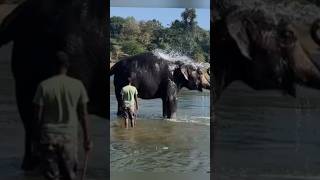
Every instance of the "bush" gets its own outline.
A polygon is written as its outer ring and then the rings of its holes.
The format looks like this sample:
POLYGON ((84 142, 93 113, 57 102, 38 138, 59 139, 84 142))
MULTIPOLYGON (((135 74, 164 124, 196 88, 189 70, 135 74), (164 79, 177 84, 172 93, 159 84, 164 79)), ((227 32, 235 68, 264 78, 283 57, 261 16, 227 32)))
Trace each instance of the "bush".
POLYGON ((134 55, 144 52, 145 50, 143 46, 141 44, 134 40, 129 40, 131 41, 127 41, 123 42, 122 47, 122 51, 127 54, 131 56, 134 55))

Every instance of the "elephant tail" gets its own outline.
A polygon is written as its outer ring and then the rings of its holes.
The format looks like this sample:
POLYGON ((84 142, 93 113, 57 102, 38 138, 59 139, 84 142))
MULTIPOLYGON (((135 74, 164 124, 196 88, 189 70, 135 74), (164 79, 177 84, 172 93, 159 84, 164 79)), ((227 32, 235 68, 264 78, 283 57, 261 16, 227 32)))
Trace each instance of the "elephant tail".
POLYGON ((118 68, 118 63, 114 63, 116 64, 110 64, 110 69, 109 76, 110 76, 114 75, 118 68))

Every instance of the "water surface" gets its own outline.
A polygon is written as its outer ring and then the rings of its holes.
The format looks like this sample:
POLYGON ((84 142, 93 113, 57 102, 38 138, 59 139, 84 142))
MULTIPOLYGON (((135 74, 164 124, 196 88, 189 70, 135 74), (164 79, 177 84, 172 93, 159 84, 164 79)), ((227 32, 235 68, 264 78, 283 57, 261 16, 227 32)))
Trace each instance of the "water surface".
POLYGON ((273 179, 290 179, 319 178, 320 172, 320 133, 319 129, 320 125, 320 93, 319 91, 298 87, 298 96, 296 99, 289 96, 285 96, 277 91, 255 91, 240 83, 234 83, 223 95, 220 101, 215 107, 215 116, 218 126, 215 138, 214 161, 215 176, 219 179, 231 179, 238 177, 260 179, 268 178, 273 179))
POLYGON ((123 121, 116 116, 117 106, 116 100, 114 95, 113 82, 111 82, 110 100, 111 110, 110 149, 111 173, 122 172, 167 172, 176 172, 180 173, 191 172, 207 173, 210 168, 210 151, 209 100, 209 92, 205 92, 191 91, 183 89, 180 93, 178 99, 177 120, 166 120, 162 119, 162 103, 160 99, 148 100, 143 100, 139 99, 139 113, 136 128, 127 130, 119 126, 123 121))

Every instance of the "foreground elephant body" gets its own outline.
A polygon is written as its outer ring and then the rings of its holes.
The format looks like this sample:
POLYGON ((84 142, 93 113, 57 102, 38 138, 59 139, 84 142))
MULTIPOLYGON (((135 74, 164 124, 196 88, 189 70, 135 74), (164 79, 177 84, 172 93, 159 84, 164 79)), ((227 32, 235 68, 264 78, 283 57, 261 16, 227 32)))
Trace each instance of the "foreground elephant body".
POLYGON ((199 64, 193 63, 187 63, 182 59, 176 58, 176 61, 170 61, 163 55, 155 53, 143 53, 120 61, 114 65, 111 69, 110 75, 114 75, 115 94, 118 102, 118 115, 121 114, 121 96, 120 94, 122 87, 128 84, 128 77, 132 77, 132 84, 137 88, 139 97, 143 99, 150 99, 161 98, 163 103, 163 116, 167 118, 175 118, 177 107, 177 93, 183 86, 191 90, 197 90, 202 91, 202 88, 210 89, 210 86, 207 74, 205 71, 207 67, 203 67, 199 64))
POLYGON ((49 0, 45 1, 39 0, 27 0, 21 4, 15 9, 5 18, 0 27, 0 46, 1 46, 13 40, 12 61, 12 71, 14 76, 15 82, 17 103, 20 115, 24 125, 26 135, 25 140, 25 145, 24 168, 28 168, 34 150, 32 143, 32 131, 34 130, 33 107, 32 100, 39 82, 53 75, 57 70, 55 64, 57 51, 64 51, 69 57, 70 65, 69 75, 81 80, 87 89, 90 100, 88 107, 89 112, 107 118, 107 80, 105 79, 106 71, 105 66, 107 58, 107 40, 106 33, 107 3, 103 0, 79 0, 63 1, 49 0))
MULTIPOLYGON (((224 89, 234 81, 238 80, 242 81, 251 87, 257 90, 272 89, 277 89, 281 90, 285 93, 295 96, 295 84, 298 83, 310 87, 320 89, 320 73, 317 59, 313 59, 302 45, 300 38, 294 25, 283 19, 276 20, 272 17, 261 10, 240 10, 235 8, 223 15, 215 23, 213 47, 215 52, 214 75, 215 93, 214 101, 217 101, 224 89)), ((310 34, 315 42, 319 43, 319 22, 315 21, 311 27, 310 34)))

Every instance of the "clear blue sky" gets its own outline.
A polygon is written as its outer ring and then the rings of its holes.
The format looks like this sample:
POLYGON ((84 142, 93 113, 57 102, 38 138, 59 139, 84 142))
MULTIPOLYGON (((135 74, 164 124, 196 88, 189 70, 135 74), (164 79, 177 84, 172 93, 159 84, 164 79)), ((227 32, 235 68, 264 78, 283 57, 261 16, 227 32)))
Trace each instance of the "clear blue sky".
MULTIPOLYGON (((185 10, 182 8, 136 8, 116 7, 111 7, 110 10, 110 16, 117 16, 124 17, 133 16, 137 21, 145 20, 143 21, 155 19, 160 21, 161 22, 163 26, 168 27, 173 21, 177 19, 181 20, 181 13, 185 10)), ((196 16, 197 14, 196 20, 201 28, 208 30, 210 29, 210 9, 196 9, 196 16)))

